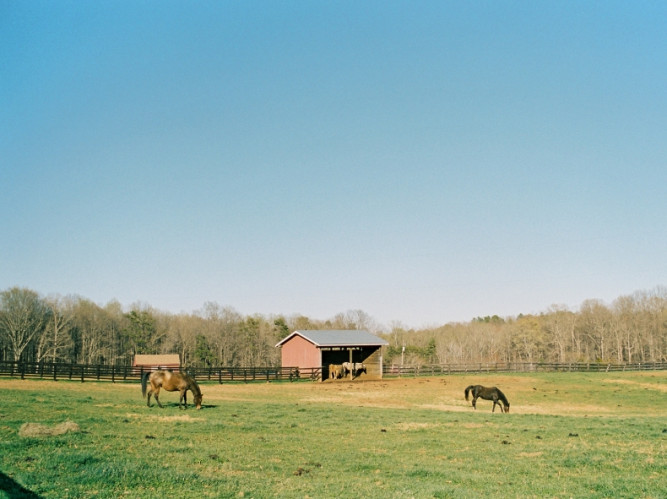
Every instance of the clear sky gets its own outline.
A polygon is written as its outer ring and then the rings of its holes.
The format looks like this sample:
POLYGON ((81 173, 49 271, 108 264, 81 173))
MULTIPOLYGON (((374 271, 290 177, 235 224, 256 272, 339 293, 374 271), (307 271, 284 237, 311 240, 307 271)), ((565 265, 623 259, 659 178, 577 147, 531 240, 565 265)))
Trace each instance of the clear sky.
POLYGON ((554 303, 577 309, 586 298, 610 302, 622 295, 667 284, 667 2, 495 1, 336 1, 89 2, 0 0, 0 291, 19 285, 44 294, 76 294, 104 305, 115 298, 126 307, 138 301, 174 313, 197 311, 208 301, 233 307, 243 314, 303 314, 319 320, 359 308, 386 326, 395 321, 414 327, 469 320, 477 316, 544 312, 554 303))

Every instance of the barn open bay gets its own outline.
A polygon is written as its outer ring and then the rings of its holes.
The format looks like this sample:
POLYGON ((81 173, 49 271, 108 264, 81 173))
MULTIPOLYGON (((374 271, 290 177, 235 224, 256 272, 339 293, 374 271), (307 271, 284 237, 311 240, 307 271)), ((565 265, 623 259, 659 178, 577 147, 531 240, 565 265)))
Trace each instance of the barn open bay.
POLYGON ((667 372, 631 373, 553 373, 390 379, 372 382, 201 384, 205 404, 201 411, 177 409, 178 394, 163 396, 164 409, 146 407, 138 384, 18 380, 0 380, 0 470, 7 478, 43 497, 162 497, 175 494, 184 497, 321 497, 354 493, 366 497, 472 497, 476 496, 625 497, 665 497, 667 490, 665 447, 667 437, 667 372), (472 383, 501 386, 513 406, 510 414, 491 413, 491 402, 479 400, 476 412, 463 397, 463 388, 472 383), (49 429, 70 421, 80 429, 62 434, 34 436, 19 433, 24 423, 38 423, 49 429))

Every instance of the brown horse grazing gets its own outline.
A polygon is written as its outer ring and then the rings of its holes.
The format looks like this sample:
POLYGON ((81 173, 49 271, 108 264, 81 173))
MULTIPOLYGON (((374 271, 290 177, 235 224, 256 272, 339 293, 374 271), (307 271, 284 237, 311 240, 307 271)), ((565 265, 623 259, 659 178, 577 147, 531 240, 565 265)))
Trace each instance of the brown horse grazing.
POLYGON ((180 391, 179 406, 187 409, 187 399, 186 394, 188 389, 192 392, 194 397, 194 403, 197 409, 201 409, 201 405, 203 396, 197 383, 192 377, 186 374, 176 373, 169 371, 160 370, 158 371, 148 372, 143 374, 141 382, 142 386, 142 395, 147 398, 147 404, 150 408, 150 403, 151 395, 154 395, 156 401, 161 408, 163 407, 158 398, 159 394, 161 388, 167 391, 180 391), (151 388, 147 390, 149 381, 151 388))
POLYGON ((479 385, 470 385, 465 390, 465 399, 468 400, 470 391, 472 394, 472 405, 475 410, 476 408, 476 402, 477 398, 480 398, 493 401, 493 407, 492 412, 495 412, 495 408, 496 404, 500 406, 502 412, 509 413, 510 409, 510 404, 505 396, 498 388, 494 387, 489 388, 479 385))

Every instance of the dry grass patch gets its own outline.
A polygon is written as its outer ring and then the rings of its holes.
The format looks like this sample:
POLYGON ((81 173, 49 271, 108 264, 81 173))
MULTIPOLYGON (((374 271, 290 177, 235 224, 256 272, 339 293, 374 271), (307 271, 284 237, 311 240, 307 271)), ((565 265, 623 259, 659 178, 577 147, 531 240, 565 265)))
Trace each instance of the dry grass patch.
POLYGON ((183 414, 167 416, 158 414, 134 413, 127 413, 126 418, 130 419, 147 421, 152 422, 184 422, 188 423, 201 422, 205 419, 193 417, 187 414, 183 414))
POLYGON ((663 392, 667 394, 667 384, 655 384, 642 382, 638 382, 633 380, 619 379, 611 379, 606 382, 611 383, 625 385, 634 386, 643 388, 647 390, 654 390, 663 392))
POLYGON ((185 422, 189 423, 200 422, 205 421, 201 418, 195 418, 185 414, 184 415, 168 416, 152 416, 147 419, 162 422, 185 422))
POLYGON ((396 424, 395 428, 400 431, 409 431, 420 430, 437 427, 440 424, 430 423, 407 422, 396 424))
POLYGON ((18 434, 22 437, 42 437, 63 435, 69 432, 79 432, 80 428, 79 425, 70 421, 51 426, 38 423, 24 423, 20 428, 18 434))

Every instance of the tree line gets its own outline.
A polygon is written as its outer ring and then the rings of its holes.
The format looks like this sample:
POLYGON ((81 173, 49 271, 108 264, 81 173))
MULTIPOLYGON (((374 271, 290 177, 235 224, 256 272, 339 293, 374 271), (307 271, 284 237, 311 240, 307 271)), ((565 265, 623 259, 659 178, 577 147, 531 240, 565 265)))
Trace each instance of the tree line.
POLYGON ((475 362, 667 362, 667 289, 661 287, 619 297, 609 306, 598 300, 585 300, 577 311, 554 305, 543 313, 506 318, 495 316, 479 317, 464 323, 452 323, 430 328, 409 329, 397 322, 386 328, 379 325, 362 310, 346 311, 326 320, 313 319, 302 315, 286 316, 242 315, 233 308, 210 302, 194 313, 171 314, 138 302, 125 310, 118 301, 112 301, 103 306, 78 296, 43 296, 28 288, 14 287, 0 292, 0 360, 112 365, 130 365, 135 354, 179 353, 183 365, 196 367, 217 366, 239 367, 280 365, 280 352, 274 345, 293 331, 300 329, 365 329, 387 340, 389 344, 383 353, 385 364, 456 364, 475 362))

